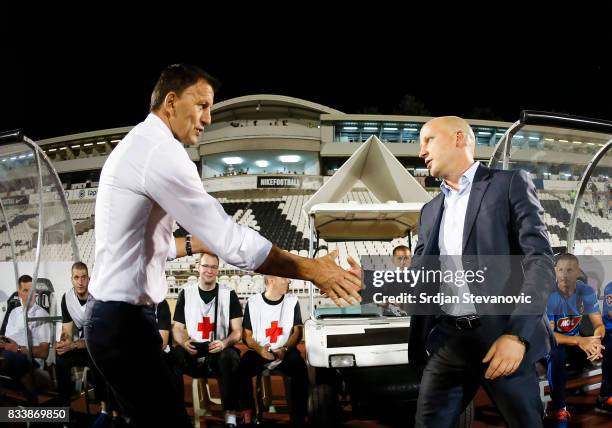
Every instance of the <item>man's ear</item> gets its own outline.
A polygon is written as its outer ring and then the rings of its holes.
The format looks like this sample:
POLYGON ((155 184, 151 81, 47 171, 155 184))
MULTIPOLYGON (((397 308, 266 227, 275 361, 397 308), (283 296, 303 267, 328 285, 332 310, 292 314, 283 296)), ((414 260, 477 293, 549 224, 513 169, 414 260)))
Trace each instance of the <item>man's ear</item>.
POLYGON ((175 104, 177 99, 177 94, 173 91, 169 91, 166 95, 164 99, 163 107, 166 114, 171 115, 174 111, 175 104))
POLYGON ((460 130, 459 130, 455 132, 456 138, 456 146, 459 147, 464 147, 466 144, 466 140, 464 132, 460 130))

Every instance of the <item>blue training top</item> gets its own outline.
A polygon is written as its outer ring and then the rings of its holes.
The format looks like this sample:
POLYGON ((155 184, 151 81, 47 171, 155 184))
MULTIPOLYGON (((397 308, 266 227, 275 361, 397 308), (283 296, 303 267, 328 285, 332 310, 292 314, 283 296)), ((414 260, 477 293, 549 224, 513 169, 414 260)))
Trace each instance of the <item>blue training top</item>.
POLYGON ((547 313, 549 321, 554 321, 554 331, 558 333, 570 336, 578 335, 583 315, 594 313, 599 313, 596 293, 592 288, 580 281, 577 281, 575 292, 567 299, 562 295, 557 287, 549 296, 547 306, 547 313))
POLYGON ((603 305, 603 312, 602 316, 603 320, 606 330, 612 330, 612 319, 609 314, 612 310, 612 282, 607 284, 604 290, 603 305))

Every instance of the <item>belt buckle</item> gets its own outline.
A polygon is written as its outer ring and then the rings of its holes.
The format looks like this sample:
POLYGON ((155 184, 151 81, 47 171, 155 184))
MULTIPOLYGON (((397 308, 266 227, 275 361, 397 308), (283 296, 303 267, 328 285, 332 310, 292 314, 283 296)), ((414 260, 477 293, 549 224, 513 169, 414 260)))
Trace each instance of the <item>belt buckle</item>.
POLYGON ((472 329, 477 327, 480 325, 478 316, 466 316, 464 317, 460 317, 456 319, 455 323, 456 327, 460 330, 468 329, 472 329))

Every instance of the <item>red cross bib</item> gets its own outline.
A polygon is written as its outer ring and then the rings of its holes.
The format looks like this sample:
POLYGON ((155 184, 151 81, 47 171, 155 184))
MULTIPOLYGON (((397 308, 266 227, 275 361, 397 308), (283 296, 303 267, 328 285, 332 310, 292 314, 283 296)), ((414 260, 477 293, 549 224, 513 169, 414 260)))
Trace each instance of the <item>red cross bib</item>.
POLYGON ((199 323, 198 324, 197 331, 202 332, 202 339, 209 339, 210 337, 210 333, 214 330, 215 326, 215 323, 211 323, 210 321, 210 317, 203 317, 203 322, 199 323))
POLYGON ((266 329, 265 332, 266 333, 266 337, 270 336, 270 343, 276 343, 278 338, 278 336, 282 335, 283 331, 283 328, 278 326, 278 321, 272 321, 271 324, 270 328, 266 329))

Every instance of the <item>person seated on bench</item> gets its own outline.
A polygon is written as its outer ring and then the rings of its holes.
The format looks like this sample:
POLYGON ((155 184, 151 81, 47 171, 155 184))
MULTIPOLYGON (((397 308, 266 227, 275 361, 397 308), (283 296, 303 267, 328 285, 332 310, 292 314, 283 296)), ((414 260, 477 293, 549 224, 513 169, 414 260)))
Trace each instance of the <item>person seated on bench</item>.
MULTIPOLYGON (((0 337, 0 355, 4 360, 0 367, 0 373, 22 383, 27 388, 31 388, 33 380, 28 375, 31 368, 32 368, 27 349, 27 338, 23 312, 28 294, 32 286, 32 277, 23 274, 18 280, 18 294, 22 304, 11 311, 6 328, 5 335, 0 337)), ((34 321, 29 323, 32 337, 32 353, 34 368, 44 368, 44 362, 48 356, 51 333, 49 321, 34 321)), ((49 316, 48 312, 35 303, 35 292, 34 290, 28 312, 29 318, 49 316)))
POLYGON ((308 380, 306 364, 297 347, 302 337, 302 321, 298 297, 288 293, 289 279, 266 275, 265 279, 266 289, 264 293, 251 296, 246 304, 243 322, 243 339, 249 350, 242 356, 239 375, 241 386, 241 405, 243 412, 243 422, 250 425, 253 421, 252 415, 254 407, 252 377, 267 369, 278 370, 291 378, 291 419, 293 426, 303 426, 306 413, 308 380))
POLYGON ((557 258, 555 266, 557 287, 549 296, 547 307, 547 314, 558 345, 552 349, 548 358, 548 377, 552 402, 553 417, 557 427, 566 427, 570 416, 566 409, 565 394, 567 375, 566 362, 575 368, 582 369, 590 362, 602 358, 602 340, 605 330, 599 308, 595 291, 590 287, 577 279, 580 273, 579 260, 572 254, 563 254, 557 258), (586 337, 580 336, 580 325, 584 315, 588 315, 594 329, 593 336, 586 337))
POLYGON ((94 428, 110 426, 112 417, 118 424, 120 418, 114 398, 104 379, 90 359, 83 335, 83 325, 86 318, 85 314, 87 303, 90 299, 88 288, 89 283, 88 266, 82 262, 75 262, 71 268, 71 281, 72 287, 63 295, 61 303, 62 329, 61 339, 55 344, 56 356, 56 372, 58 387, 58 394, 62 405, 70 406, 70 400, 74 386, 71 375, 72 367, 89 367, 93 375, 93 383, 95 396, 100 401, 101 411, 93 425, 94 428))
POLYGON ((237 427, 236 414, 239 409, 238 372, 240 361, 240 352, 234 345, 240 340, 242 333, 242 309, 237 294, 228 287, 216 283, 219 261, 216 255, 202 254, 199 264, 200 277, 198 283, 186 286, 179 294, 174 314, 172 331, 174 343, 176 344, 175 353, 178 364, 184 368, 184 373, 193 377, 202 377, 215 376, 219 382, 223 407, 225 411, 225 427, 237 427))
POLYGON ((602 381, 599 396, 596 405, 596 410, 605 412, 612 413, 612 281, 604 288, 603 305, 603 313, 602 317, 605 325, 605 335, 603 341, 604 348, 602 366, 602 381))

